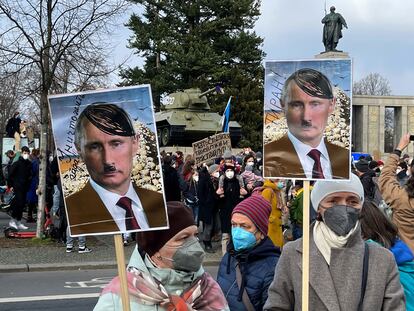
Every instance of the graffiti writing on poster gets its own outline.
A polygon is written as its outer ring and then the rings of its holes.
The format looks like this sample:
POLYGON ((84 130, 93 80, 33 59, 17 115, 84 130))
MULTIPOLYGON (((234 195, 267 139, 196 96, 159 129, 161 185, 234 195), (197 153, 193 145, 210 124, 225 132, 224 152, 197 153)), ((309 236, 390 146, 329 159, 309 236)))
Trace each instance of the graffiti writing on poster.
POLYGON ((76 125, 80 112, 80 108, 84 95, 77 95, 75 99, 75 104, 73 108, 71 117, 69 120, 69 124, 63 149, 61 148, 57 148, 59 161, 63 162, 70 163, 69 174, 68 173, 69 178, 73 180, 76 179, 77 173, 79 171, 84 171, 79 166, 79 159, 77 151, 74 147, 75 139, 75 131, 76 125))

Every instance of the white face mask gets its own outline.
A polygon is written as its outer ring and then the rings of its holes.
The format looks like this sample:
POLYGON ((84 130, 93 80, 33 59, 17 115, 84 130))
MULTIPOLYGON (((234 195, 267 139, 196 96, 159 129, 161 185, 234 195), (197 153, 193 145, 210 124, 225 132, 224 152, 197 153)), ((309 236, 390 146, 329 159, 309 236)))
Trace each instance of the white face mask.
POLYGON ((55 157, 51 156, 49 158, 49 162, 52 162, 54 158, 55 157))
POLYGON ((234 171, 226 171, 226 173, 225 174, 228 179, 232 179, 234 176, 234 171))
POLYGON ((196 176, 193 176, 193 180, 196 182, 200 181, 199 180, 199 176, 198 175, 194 175, 196 176))
POLYGON ((249 166, 253 166, 254 164, 254 162, 247 162, 246 165, 249 166))
POLYGON ((212 176, 218 178, 219 178, 220 174, 220 173, 216 171, 216 172, 213 173, 212 176))
POLYGON ((398 168, 396 171, 397 175, 398 174, 403 170, 399 168, 398 168))
POLYGON ((24 160, 28 160, 29 158, 29 154, 24 153, 23 155, 22 153, 22 156, 24 160))

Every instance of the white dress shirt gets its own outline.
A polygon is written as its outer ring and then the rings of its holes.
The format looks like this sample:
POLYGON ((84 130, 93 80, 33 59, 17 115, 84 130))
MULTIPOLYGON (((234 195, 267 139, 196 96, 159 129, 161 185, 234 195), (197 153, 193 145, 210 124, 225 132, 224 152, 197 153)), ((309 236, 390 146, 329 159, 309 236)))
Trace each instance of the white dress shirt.
POLYGON ((295 149, 303 168, 305 174, 308 179, 312 179, 312 172, 315 161, 307 154, 313 149, 317 149, 321 153, 320 160, 323 172, 325 179, 332 179, 332 173, 329 156, 326 146, 323 138, 317 147, 313 148, 308 145, 303 143, 299 140, 288 130, 288 137, 292 143, 295 149))
POLYGON ((126 194, 122 196, 116 193, 107 190, 99 185, 90 178, 90 183, 92 187, 97 193, 114 220, 119 228, 120 232, 126 232, 126 228, 125 221, 126 211, 122 208, 116 205, 121 197, 127 197, 131 200, 131 204, 134 215, 141 229, 148 229, 149 225, 143 208, 140 200, 138 196, 133 187, 132 182, 130 182, 129 188, 126 194))

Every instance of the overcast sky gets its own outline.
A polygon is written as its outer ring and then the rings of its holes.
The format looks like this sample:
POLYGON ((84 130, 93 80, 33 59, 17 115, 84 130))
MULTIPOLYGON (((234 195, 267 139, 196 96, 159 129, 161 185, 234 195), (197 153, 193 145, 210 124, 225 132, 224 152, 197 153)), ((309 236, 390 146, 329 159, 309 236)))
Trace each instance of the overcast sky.
MULTIPOLYGON (((348 53, 353 60, 353 80, 357 81, 370 73, 377 72, 389 80, 393 95, 409 95, 414 96, 414 54, 414 1, 404 0, 338 0, 334 1, 326 0, 263 0, 261 10, 262 14, 256 24, 255 30, 264 40, 263 50, 267 53, 265 60, 283 60, 310 59, 324 50, 322 39, 322 31, 323 27, 321 20, 324 15, 325 2, 328 13, 330 6, 335 5, 337 13, 342 14, 348 25, 348 29, 343 29, 343 37, 340 41, 337 48, 348 53)), ((126 48, 127 40, 131 33, 125 28, 113 37, 118 44, 116 60, 131 55, 132 51, 126 48)), ((133 54, 127 62, 132 66, 142 62, 133 54)))

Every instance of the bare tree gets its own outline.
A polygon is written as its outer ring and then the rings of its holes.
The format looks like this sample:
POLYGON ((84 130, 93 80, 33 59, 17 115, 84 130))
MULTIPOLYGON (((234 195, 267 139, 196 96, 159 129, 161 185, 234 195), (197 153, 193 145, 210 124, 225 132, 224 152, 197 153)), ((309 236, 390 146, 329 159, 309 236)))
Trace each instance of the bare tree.
POLYGON ((391 95, 391 89, 389 81, 378 73, 371 73, 353 85, 353 93, 359 95, 378 95, 382 96, 391 95))
POLYGON ((46 154, 49 119, 47 97, 54 89, 68 90, 70 79, 65 81, 64 77, 70 77, 64 70, 70 68, 71 75, 85 76, 85 65, 89 63, 98 55, 104 55, 104 51, 110 52, 108 48, 110 44, 108 36, 116 25, 116 18, 124 12, 128 4, 126 0, 0 0, 0 22, 3 30, 0 34, 0 64, 10 72, 17 73, 28 69, 37 79, 31 81, 31 91, 39 96, 41 127, 40 147, 42 157, 39 175, 39 188, 40 192, 37 225, 37 237, 41 237, 41 229, 44 217, 46 182, 46 154))

